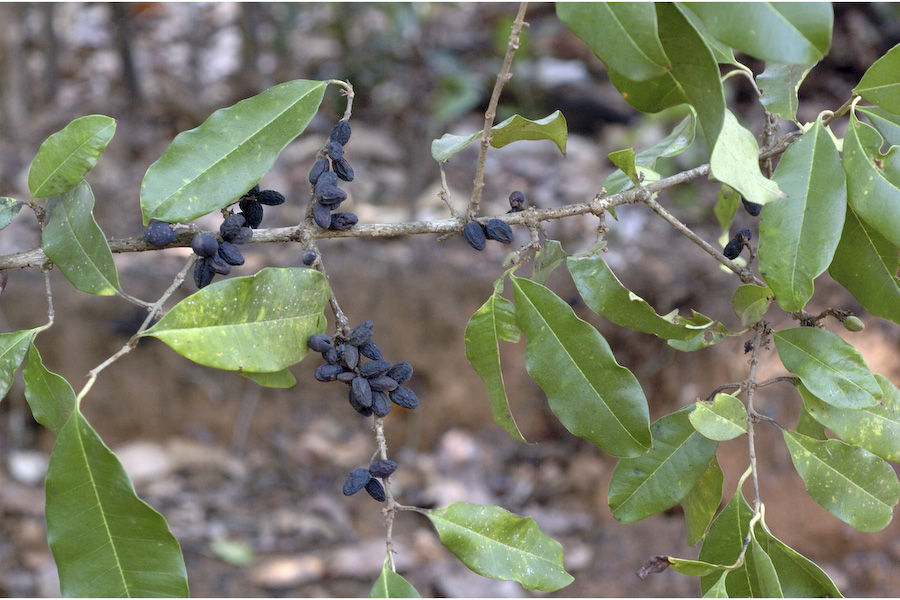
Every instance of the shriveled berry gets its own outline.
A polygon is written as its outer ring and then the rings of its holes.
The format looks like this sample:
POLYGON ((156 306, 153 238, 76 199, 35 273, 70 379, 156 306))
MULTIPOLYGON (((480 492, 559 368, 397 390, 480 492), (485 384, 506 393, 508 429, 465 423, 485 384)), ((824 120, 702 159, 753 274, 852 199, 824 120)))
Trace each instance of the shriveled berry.
POLYGON ((320 334, 315 334, 309 337, 307 341, 307 346, 312 350, 318 352, 325 352, 333 348, 332 339, 326 334, 322 333, 320 334))
POLYGON ((317 160, 313 165, 309 173, 308 178, 310 184, 315 185, 319 179, 321 175, 329 170, 329 164, 327 159, 323 157, 317 160))
POLYGON ((353 371, 343 371, 336 376, 337 380, 347 384, 351 384, 353 379, 357 376, 353 371))
POLYGON ((752 216, 758 216, 762 209, 762 205, 754 203, 742 198, 742 202, 746 212, 752 216))
POLYGON ((262 190, 257 197, 259 203, 263 205, 273 206, 282 205, 285 201, 285 197, 280 192, 273 190, 262 190))
POLYGON ((514 190, 509 196, 509 203, 511 208, 510 212, 517 212, 522 211, 525 207, 525 198, 524 193, 518 190, 514 190))
POLYGON ((372 360, 379 360, 383 359, 383 354, 381 350, 374 341, 371 340, 359 346, 360 354, 372 360))
POLYGON ((334 208, 347 199, 347 193, 335 185, 316 186, 315 197, 321 204, 334 208))
POLYGON ((249 226, 241 227, 237 234, 229 241, 236 245, 240 245, 249 242, 253 234, 253 230, 249 226))
POLYGON ((194 281, 198 288, 202 288, 208 285, 212 280, 215 274, 211 269, 208 263, 208 258, 199 258, 196 262, 194 268, 194 281))
POLYGON ((465 226, 463 230, 463 235, 470 246, 479 251, 484 250, 486 243, 485 233, 481 224, 476 221, 470 221, 465 226))
POLYGON ((335 380, 338 375, 343 372, 343 368, 341 365, 325 363, 327 364, 320 365, 316 370, 314 374, 315 379, 321 382, 326 382, 335 380))
POLYGON ((398 465, 395 461, 387 459, 379 459, 377 460, 373 460, 369 466, 369 474, 373 477, 384 478, 389 476, 397 469, 398 465))
POLYGON ((342 180, 348 182, 353 181, 355 174, 352 167, 345 157, 341 157, 341 158, 332 162, 332 167, 337 177, 342 180))
POLYGON ((257 201, 247 202, 243 209, 242 214, 246 221, 246 224, 253 229, 257 229, 263 220, 263 206, 257 201))
POLYGON ((217 253, 217 254, 207 259, 208 260, 209 268, 213 270, 214 273, 225 275, 229 274, 231 270, 231 265, 229 264, 217 253))
POLYGON ((344 230, 349 229, 355 225, 358 221, 358 217, 354 213, 344 212, 340 212, 331 214, 331 221, 329 227, 332 230, 344 230))
POLYGON ((365 485, 365 489, 372 498, 380 502, 384 502, 386 498, 385 491, 381 483, 375 479, 370 479, 365 485))
POLYGON ((330 134, 330 140, 335 141, 343 145, 346 145, 350 138, 351 134, 351 128, 349 122, 343 118, 335 124, 330 134))
POLYGON ((728 259, 732 260, 738 257, 741 252, 743 248, 743 243, 739 237, 735 236, 727 243, 723 250, 723 255, 728 259))
POLYGON ((256 198, 260 191, 259 185, 257 184, 247 192, 241 196, 241 200, 251 200, 256 198))
POLYGON ((336 348, 332 347, 322 353, 323 359, 330 364, 338 364, 340 360, 340 354, 336 348))
POLYGON ((347 337, 347 341, 352 345, 359 346, 369 341, 372 337, 374 326, 374 321, 368 320, 353 328, 347 337))
POLYGON ((351 496, 364 488, 371 478, 371 476, 366 468, 361 467, 353 470, 348 476, 343 485, 343 494, 346 496, 351 496))
POLYGON ((372 390, 376 391, 389 392, 398 388, 398 383, 390 377, 382 375, 367 379, 372 390))
POLYGON ((244 216, 241 214, 237 213, 228 215, 220 226, 219 232, 224 241, 230 241, 239 234, 240 230, 246 223, 244 216))
POLYGON ((301 262, 307 266, 311 266, 315 262, 317 255, 316 250, 309 249, 302 255, 301 262))
POLYGON ((392 367, 391 362, 384 360, 372 360, 360 366, 359 370, 360 376, 368 378, 383 375, 392 367))
POLYGON ((157 247, 163 247, 173 242, 176 237, 176 233, 171 228, 170 223, 162 221, 152 220, 143 233, 143 238, 145 242, 157 247))
POLYGON ((357 377, 352 380, 350 393, 353 398, 354 396, 358 404, 364 407, 372 407, 372 388, 371 388, 368 380, 362 377, 357 377))
POLYGON ((373 400, 372 409, 374 414, 379 417, 384 417, 391 411, 391 403, 386 393, 378 391, 373 391, 373 400))
POLYGON ((344 153, 343 144, 333 140, 329 140, 325 147, 325 153, 334 161, 342 158, 344 153))
POLYGON ((346 345, 344 349, 342 356, 344 363, 348 368, 353 369, 359 364, 359 352, 357 347, 350 345, 346 345))
POLYGON ((331 222, 331 209, 327 206, 317 201, 313 206, 313 220, 321 229, 329 229, 331 222))
POLYGON ((244 259, 240 251, 237 246, 230 242, 226 241, 219 244, 218 255, 228 264, 238 266, 244 264, 244 259))
POLYGON ((401 361, 393 365, 386 373, 387 376, 394 380, 399 384, 402 384, 409 380, 413 373, 413 368, 411 364, 405 361, 401 361))
POLYGON ((415 409, 418 405, 419 401, 415 393, 410 389, 404 386, 399 386, 388 394, 392 401, 399 406, 410 409, 415 409))
POLYGON ((752 232, 748 229, 741 229, 735 236, 735 238, 740 238, 744 242, 749 242, 752 238, 752 232))
POLYGON ((513 237, 513 233, 509 224, 502 220, 494 218, 491 218, 484 227, 484 234, 487 239, 491 239, 507 244, 511 243, 513 237))
POLYGON ((219 244, 218 240, 213 235, 206 233, 199 233, 194 236, 191 244, 193 251, 199 256, 205 258, 210 258, 216 255, 218 250, 219 244))
POLYGON ((844 319, 842 323, 845 329, 849 331, 854 332, 862 331, 865 327, 863 321, 856 316, 852 315, 847 315, 844 319))
POLYGON ((363 416, 371 416, 373 413, 373 408, 370 406, 364 406, 360 404, 358 400, 354 394, 351 386, 348 396, 351 407, 363 416))

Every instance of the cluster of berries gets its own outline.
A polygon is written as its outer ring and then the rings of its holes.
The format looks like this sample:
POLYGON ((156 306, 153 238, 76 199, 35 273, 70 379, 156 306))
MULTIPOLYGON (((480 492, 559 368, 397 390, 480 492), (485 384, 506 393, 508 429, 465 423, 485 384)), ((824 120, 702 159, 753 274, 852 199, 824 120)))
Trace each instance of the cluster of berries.
MULTIPOLYGON (((504 244, 510 244, 513 238, 513 233, 510 225, 501 219, 493 218, 483 225, 476 221, 470 221, 463 227, 463 236, 470 246, 479 251, 483 250, 486 245, 486 240, 491 239, 504 244)), ((523 211, 525 204, 525 197, 521 191, 515 190, 509 196, 510 208, 509 213, 523 211)))
POLYGON ((390 476, 396 469, 398 465, 394 460, 373 460, 368 467, 360 467, 353 470, 346 479, 342 489, 344 496, 350 496, 365 488, 368 494, 377 501, 382 502, 387 498, 382 482, 378 479, 384 479, 390 476))
POLYGON ((752 232, 748 229, 740 229, 730 240, 723 249, 724 256, 730 260, 737 258, 740 254, 743 248, 752 238, 752 232))
POLYGON ((348 182, 354 180, 354 171, 344 155, 344 147, 350 139, 351 129, 348 120, 339 120, 332 130, 328 142, 322 150, 322 154, 313 165, 307 178, 314 189, 313 219, 318 226, 324 229, 339 230, 349 229, 358 222, 358 216, 349 212, 334 212, 347 197, 347 193, 338 186, 338 179, 348 182))

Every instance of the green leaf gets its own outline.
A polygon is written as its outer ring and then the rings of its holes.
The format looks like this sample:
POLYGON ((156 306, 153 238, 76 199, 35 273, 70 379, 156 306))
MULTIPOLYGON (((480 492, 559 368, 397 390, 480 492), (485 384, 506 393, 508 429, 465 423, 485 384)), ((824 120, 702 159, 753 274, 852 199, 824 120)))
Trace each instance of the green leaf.
POLYGON ((859 95, 890 112, 900 113, 900 44, 897 44, 883 56, 877 60, 867 69, 860 82, 853 91, 859 95))
POLYGON ((702 335, 685 340, 669 339, 666 344, 676 349, 685 352, 695 351, 718 343, 727 337, 741 335, 747 330, 732 333, 721 323, 717 322, 702 314, 692 311, 691 317, 678 317, 678 321, 688 327, 703 331, 702 335))
POLYGON ((579 292, 587 305, 591 310, 618 325, 665 339, 690 340, 703 337, 705 330, 713 324, 711 320, 700 326, 689 323, 685 318, 673 314, 661 316, 644 300, 623 286, 599 253, 585 256, 570 256, 567 260, 567 265, 579 292))
POLYGON ((48 541, 58 569, 62 596, 83 597, 188 596, 186 571, 179 544, 171 533, 163 517, 136 495, 131 481, 120 463, 81 414, 77 410, 59 431, 50 459, 46 481, 46 517, 48 541))
POLYGON ((536 254, 534 259, 531 279, 537 283, 544 284, 552 272, 566 259, 567 255, 560 242, 553 240, 547 240, 536 254))
POLYGON ((288 368, 279 371, 262 373, 241 371, 240 374, 245 377, 264 387, 283 389, 291 388, 296 385, 297 380, 288 368))
POLYGON ((736 397, 730 394, 718 393, 712 402, 698 401, 689 416, 690 421, 695 430, 711 440, 720 441, 725 441, 733 439, 747 432, 747 413, 743 403, 736 397))
POLYGON ((634 456, 642 454, 650 448, 649 412, 646 399, 637 380, 631 372, 617 363, 607 342, 595 328, 577 317, 569 305, 544 286, 525 279, 511 277, 515 295, 516 322, 527 339, 525 361, 526 370, 546 394, 552 411, 570 432, 597 445, 605 451, 616 456, 634 456))
MULTIPOLYGON (((820 440, 824 440, 828 439, 822 424, 818 421, 806 410, 804 406, 799 415, 797 425, 795 429, 799 433, 812 438, 820 440)), ((798 388, 806 389, 801 384, 798 384, 798 388)))
POLYGON ((685 3, 677 3, 675 5, 701 37, 711 51, 717 63, 724 64, 729 64, 740 67, 743 64, 735 59, 733 49, 728 45, 724 44, 709 33, 704 24, 697 14, 690 10, 685 3))
POLYGON ((842 597, 841 593, 825 572, 814 563, 772 535, 764 521, 755 528, 755 538, 771 560, 777 574, 782 591, 785 597, 842 597))
POLYGON ((23 361, 30 345, 38 330, 30 329, 4 333, 0 333, 0 401, 5 397, 11 386, 16 372, 23 361))
POLYGON ((748 327, 758 322, 766 313, 774 297, 772 291, 769 287, 752 284, 744 284, 737 288, 732 298, 732 308, 736 315, 740 318, 742 326, 748 327))
POLYGON ((846 186, 839 153, 819 118, 800 139, 793 143, 783 155, 772 177, 787 197, 768 205, 760 217, 758 253, 760 273, 774 292, 777 302, 787 312, 797 312, 804 308, 814 292, 814 279, 828 268, 838 244, 846 213, 846 186))
POLYGON ((827 3, 776 3, 762 2, 756 3, 692 2, 685 5, 700 17, 709 33, 729 46, 761 60, 791 63, 816 63, 827 53, 831 42, 833 19, 832 7, 827 3))
POLYGON ((421 597, 417 590, 405 579, 390 568, 386 563, 369 593, 369 598, 417 598, 421 597))
POLYGON ((0 231, 9 225, 19 212, 23 204, 23 203, 10 197, 0 197, 0 231))
POLYGON ((780 359, 789 371, 799 376, 803 384, 820 399, 837 408, 861 408, 875 404, 882 395, 882 391, 861 354, 851 345, 832 332, 814 327, 798 327, 774 332, 773 336, 780 359))
POLYGON ((717 201, 714 207, 714 212, 723 234, 727 237, 735 217, 740 200, 740 194, 726 185, 722 185, 717 195, 717 201))
POLYGON ((788 121, 795 121, 798 107, 798 91, 801 84, 815 63, 799 63, 767 62, 764 71, 756 76, 757 85, 761 93, 760 102, 768 112, 775 114, 788 121))
POLYGON ((715 455, 704 472, 681 502, 684 512, 687 543, 692 546, 704 538, 707 530, 721 502, 724 475, 715 455))
POLYGON ((621 73, 628 73, 635 81, 643 81, 664 75, 669 65, 669 61, 657 35, 657 16, 652 4, 636 3, 571 3, 565 2, 556 4, 556 16, 578 37, 588 45, 597 57, 601 59, 608 68, 621 73))
POLYGON ((94 197, 91 188, 84 180, 62 194, 48 199, 46 206, 47 221, 42 232, 42 248, 47 256, 76 288, 84 292, 97 295, 115 295, 120 288, 115 264, 106 238, 93 216, 94 197))
POLYGON ((216 111, 199 126, 179 134, 156 162, 149 167, 142 182, 140 200, 144 225, 152 219, 173 222, 189 221, 235 202, 241 195, 254 186, 271 167, 282 150, 303 131, 317 111, 323 97, 327 81, 295 80, 277 85, 257 95, 216 111))
POLYGON ((61 375, 50 372, 44 365, 37 348, 32 342, 28 349, 23 370, 23 375, 25 383, 25 396, 35 420, 48 429, 57 434, 69 419, 76 406, 76 396, 71 386, 61 375))
POLYGON ((729 574, 730 573, 726 572, 720 575, 716 581, 703 595, 703 597, 716 598, 727 598, 728 596, 726 585, 726 579, 729 574))
POLYGON ((684 575, 693 576, 701 576, 713 573, 720 573, 727 569, 727 565, 719 565, 696 560, 690 560, 667 556, 666 558, 673 570, 684 575))
POLYGON ((639 180, 635 162, 636 155, 632 148, 628 148, 610 153, 608 155, 609 160, 618 168, 625 173, 633 183, 638 184, 639 180))
POLYGON ((881 135, 888 145, 900 145, 900 114, 890 112, 878 107, 870 106, 857 106, 856 111, 867 116, 875 128, 881 135))
MULTIPOLYGON (((469 320, 465 332, 466 357, 483 382, 486 389, 494 421, 515 439, 522 442, 526 441, 513 418, 505 388, 502 372, 499 351, 499 340, 514 342, 518 341, 519 331, 515 321, 515 308, 512 303, 499 294, 502 287, 493 293, 469 320)), ((502 279, 498 284, 502 286, 502 279)))
POLYGON ((614 517, 621 522, 630 523, 640 520, 676 505, 689 493, 695 484, 704 474, 717 449, 718 444, 697 432, 689 420, 689 406, 660 419, 651 425, 653 448, 642 456, 621 459, 615 467, 609 484, 608 501, 614 517))
POLYGON ((72 120, 66 127, 48 137, 40 147, 29 169, 28 185, 33 198, 45 198, 63 193, 79 182, 95 165, 115 133, 116 127, 115 119, 102 115, 89 115, 72 120))
POLYGON ((779 598, 784 597, 776 570, 771 559, 752 535, 750 542, 749 551, 752 560, 748 562, 748 569, 751 578, 756 579, 756 585, 754 587, 759 589, 761 597, 768 598, 779 598))
MULTIPOLYGON (((536 120, 529 120, 517 114, 496 125, 491 128, 491 138, 490 142, 493 147, 500 148, 516 141, 527 140, 549 140, 554 142, 560 151, 564 155, 566 151, 567 135, 567 125, 563 114, 558 110, 546 117, 536 120)), ((461 135, 445 134, 440 138, 432 141, 431 149, 433 158, 439 163, 443 163, 482 136, 483 129, 468 136, 461 135)))
POLYGON ((900 280, 896 276, 900 262, 900 248, 892 244, 871 226, 860 219, 852 205, 848 205, 843 231, 829 270, 830 275, 852 294, 868 312, 879 317, 900 323, 900 280))
POLYGON ((846 173, 848 201, 860 218, 875 229, 895 246, 900 246, 900 182, 891 180, 886 169, 889 162, 898 160, 898 147, 892 147, 888 154, 882 155, 879 150, 883 140, 874 128, 858 120, 852 113, 843 144, 843 165, 846 173))
POLYGON ((253 275, 226 279, 207 286, 178 303, 153 326, 141 334, 159 338, 183 356, 200 364, 220 369, 264 373, 278 372, 301 360, 308 352, 306 342, 310 335, 324 332, 326 325, 324 309, 331 294, 324 276, 316 270, 301 268, 265 268, 253 275))
POLYGON ((563 548, 558 542, 542 533, 534 520, 516 515, 496 506, 486 506, 456 502, 446 507, 428 510, 424 513, 436 528, 442 544, 457 556, 471 570, 483 576, 503 580, 515 580, 525 588, 548 592, 556 591, 570 584, 574 580, 563 568, 563 548))
POLYGON ((710 172, 713 177, 735 189, 747 200, 754 203, 763 205, 786 196, 779 188, 777 183, 763 176, 759 168, 759 149, 755 138, 752 133, 739 124, 731 111, 726 110, 720 134, 714 144, 710 159, 710 172))
POLYGON ((890 380, 876 373, 875 378, 883 393, 881 401, 873 406, 857 409, 844 409, 836 408, 820 400, 802 385, 798 386, 806 411, 817 421, 832 431, 847 443, 860 446, 885 459, 895 462, 900 462, 900 391, 890 380))
POLYGON ((796 470, 803 480, 810 497, 838 518, 861 531, 877 531, 887 526, 892 517, 893 508, 900 499, 900 483, 892 467, 881 458, 864 449, 836 440, 816 440, 785 429, 783 435, 796 470))
POLYGON ((656 113, 668 108, 689 102, 683 91, 669 73, 644 81, 635 81, 614 70, 607 68, 607 73, 610 81, 619 92, 627 103, 637 110, 647 113, 656 113))
POLYGON ((209 545, 210 551, 219 559, 228 564, 240 567, 248 566, 254 562, 255 558, 252 546, 244 542, 218 537, 212 540, 209 545))

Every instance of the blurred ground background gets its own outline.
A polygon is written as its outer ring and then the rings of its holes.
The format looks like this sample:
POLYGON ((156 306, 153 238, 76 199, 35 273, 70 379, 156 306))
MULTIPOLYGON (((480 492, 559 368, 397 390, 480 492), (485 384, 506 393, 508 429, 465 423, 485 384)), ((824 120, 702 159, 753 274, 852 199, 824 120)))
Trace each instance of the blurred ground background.
MULTIPOLYGON (((118 119, 117 134, 89 179, 97 196, 96 217, 109 237, 140 234, 139 185, 144 172, 177 133, 197 125, 215 110, 283 81, 298 78, 351 80, 357 92, 348 156, 356 171, 350 207, 365 223, 448 216, 436 195, 439 172, 429 154, 430 141, 447 131, 466 134, 479 128, 515 10, 514 4, 69 4, 0 4, 0 194, 25 200, 28 165, 41 141, 75 117, 98 112, 118 119)), ((383 524, 378 506, 362 494, 344 499, 339 488, 347 471, 367 461, 373 448, 370 423, 349 410, 342 388, 312 381, 315 356, 293 368, 300 385, 280 392, 192 364, 153 339, 103 373, 84 404, 84 412, 131 472, 140 495, 166 516, 183 549, 194 596, 366 596, 383 560, 383 524)), ((556 596, 692 596, 699 592, 697 581, 668 571, 640 582, 634 572, 654 553, 695 557, 697 549, 686 547, 680 509, 627 526, 614 522, 604 499, 614 460, 562 429, 522 367, 524 344, 503 346, 503 357, 514 414, 531 445, 517 444, 492 423, 482 386, 463 356, 465 322, 487 297, 507 249, 492 244, 478 255, 457 238, 440 243, 422 235, 418 239, 324 241, 321 246, 335 293, 352 321, 375 320, 375 338, 390 360, 410 360, 417 370, 411 383, 423 403, 407 414, 396 407, 387 421, 389 447, 400 465, 393 488, 403 503, 429 507, 460 500, 496 504, 536 519, 543 531, 561 541, 575 582, 556 596)), ((499 120, 516 112, 535 119, 561 108, 571 128, 566 158, 550 142, 518 143, 488 154, 485 213, 505 213, 508 192, 519 188, 539 207, 591 199, 611 169, 605 153, 631 145, 644 147, 663 137, 677 114, 641 121, 608 83, 601 63, 555 19, 552 4, 531 4, 528 29, 502 100, 499 120)), ((860 534, 829 515, 807 497, 776 430, 759 426, 761 485, 771 531, 824 567, 847 596, 897 596, 900 530, 895 522, 880 533, 860 534)), ((53 438, 30 420, 20 376, 0 408, 0 595, 58 596, 58 583, 43 529, 43 475, 53 438)), ((737 281, 642 207, 622 207, 611 225, 609 261, 624 282, 663 313, 693 308, 736 327, 728 302, 737 281)), ((745 375, 746 360, 739 337, 699 353, 679 354, 651 336, 623 332, 589 313, 565 272, 556 272, 549 284, 604 333, 621 363, 634 371, 646 392, 654 419, 745 375)), ((36 339, 46 364, 79 388, 86 373, 120 347, 141 322, 142 312, 122 300, 81 295, 54 272, 57 325, 36 339)), ((842 104, 866 67, 900 39, 900 9, 890 4, 836 5, 833 51, 801 87, 801 121, 842 104)), ((472 574, 441 547, 424 517, 401 513, 395 527, 399 570, 426 596, 543 596, 472 574)), ((331 88, 318 115, 261 183, 286 194, 289 203, 267 211, 264 227, 296 224, 306 208, 306 171, 344 104, 331 88)), ((868 329, 852 338, 874 369, 900 383, 899 330, 869 316, 824 276, 809 310, 835 306, 860 311, 868 329)), ((148 300, 158 297, 187 255, 182 249, 115 257, 125 291, 148 300)), ((41 275, 14 271, 0 300, 0 329, 7 332, 45 322, 41 275)), ((662 201, 712 243, 719 235, 712 211, 717 186, 702 183, 664 194, 662 201)), ((583 217, 547 226, 571 253, 594 243, 596 218, 583 217)), ((462 210, 474 175, 474 146, 447 163, 453 203, 462 210)), ((40 236, 25 209, 0 236, 2 254, 37 247, 40 236)), ((299 247, 250 247, 240 276, 267 265, 299 266, 299 247)), ((761 407, 779 421, 793 425, 801 401, 791 389, 765 388, 761 407)), ((727 499, 746 465, 745 444, 742 440, 721 445, 727 499)), ((758 132, 763 115, 740 78, 733 78, 730 102, 758 132)), ((663 167, 672 172, 704 161, 695 147, 663 167)), ((773 349, 764 352, 763 376, 779 374, 773 349)), ((737 223, 755 229, 754 222, 741 211, 737 223)), ((219 226, 215 216, 199 221, 207 229, 219 226)), ((173 302, 195 291, 186 283, 173 302)))

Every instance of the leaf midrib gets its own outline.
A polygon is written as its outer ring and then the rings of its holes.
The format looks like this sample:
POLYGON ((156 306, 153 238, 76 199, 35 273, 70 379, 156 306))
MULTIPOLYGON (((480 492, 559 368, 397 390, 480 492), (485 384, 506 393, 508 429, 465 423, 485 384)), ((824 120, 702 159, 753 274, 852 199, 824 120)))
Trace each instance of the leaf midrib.
MULTIPOLYGON (((101 134, 104 134, 107 129, 116 127, 115 119, 112 123, 107 125, 90 135, 61 161, 40 183, 35 189, 36 197, 41 197, 42 191, 47 182, 51 180, 74 155, 91 141, 96 138, 100 138, 101 134)), ((105 145, 101 150, 101 154, 105 149, 105 145)), ((88 160, 92 158, 91 156, 88 160)))
POLYGON ((780 335, 776 333, 780 339, 821 365, 827 370, 835 374, 839 380, 847 381, 867 395, 871 396, 873 400, 877 400, 874 395, 851 379, 843 375, 841 371, 839 371, 827 363, 819 359, 816 355, 812 354, 802 347, 785 338, 783 334, 780 335))
MULTIPOLYGON (((73 222, 70 216, 68 203, 60 202, 58 205, 60 208, 66 224, 72 233, 71 237, 75 242, 82 253, 87 259, 87 263, 92 267, 104 282, 111 287, 114 291, 118 291, 118 282, 114 283, 110 281, 95 262, 82 243, 80 228, 73 227, 73 222)), ((96 221, 92 224, 96 225, 96 221)))

